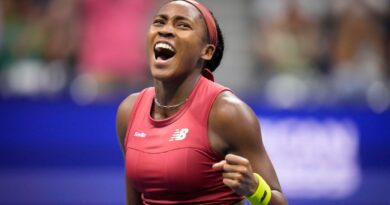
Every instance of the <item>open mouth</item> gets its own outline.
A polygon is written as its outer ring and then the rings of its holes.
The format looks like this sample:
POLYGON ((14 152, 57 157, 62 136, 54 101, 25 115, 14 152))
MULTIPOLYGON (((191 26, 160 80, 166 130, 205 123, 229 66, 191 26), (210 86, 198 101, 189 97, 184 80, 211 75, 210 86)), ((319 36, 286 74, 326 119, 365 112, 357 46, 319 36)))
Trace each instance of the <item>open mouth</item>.
POLYGON ((164 61, 169 59, 173 57, 176 53, 176 52, 172 45, 169 44, 165 42, 159 42, 155 44, 154 51, 154 55, 156 60, 160 60, 158 59, 164 60, 164 61))

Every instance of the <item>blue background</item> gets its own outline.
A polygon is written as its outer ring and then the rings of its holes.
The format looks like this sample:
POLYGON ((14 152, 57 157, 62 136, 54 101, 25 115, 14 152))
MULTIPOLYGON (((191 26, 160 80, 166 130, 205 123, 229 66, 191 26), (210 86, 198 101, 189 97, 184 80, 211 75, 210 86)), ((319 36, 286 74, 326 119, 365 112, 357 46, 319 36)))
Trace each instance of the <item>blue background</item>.
MULTIPOLYGON (((1 118, 0 139, 0 200, 0 204, 124 204, 123 158, 117 140, 115 130, 115 121, 116 109, 119 102, 113 103, 97 103, 86 106, 75 105, 71 100, 64 99, 60 101, 15 99, 0 101, 0 114, 1 118)), ((363 177, 360 187, 352 196, 341 200, 332 200, 323 198, 311 200, 307 199, 289 198, 290 204, 373 204, 379 205, 390 204, 390 197, 387 192, 390 188, 390 158, 389 154, 390 134, 389 128, 390 116, 389 110, 379 115, 367 110, 358 111, 345 109, 333 110, 299 111, 280 111, 266 108, 261 105, 248 102, 259 116, 283 118, 291 117, 304 118, 309 116, 318 119, 322 119, 327 117, 352 119, 358 127, 360 135, 359 160, 363 177)))

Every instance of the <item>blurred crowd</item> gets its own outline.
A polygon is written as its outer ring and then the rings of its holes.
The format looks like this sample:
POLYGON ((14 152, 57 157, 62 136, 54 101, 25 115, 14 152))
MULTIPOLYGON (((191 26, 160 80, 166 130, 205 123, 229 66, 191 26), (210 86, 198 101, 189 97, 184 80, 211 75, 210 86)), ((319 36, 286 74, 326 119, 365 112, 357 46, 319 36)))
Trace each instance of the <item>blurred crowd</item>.
MULTIPOLYGON (((375 112, 383 112, 390 107, 390 5, 389 0, 250 0, 241 2, 253 10, 244 20, 250 22, 251 37, 248 38, 248 48, 252 48, 253 74, 248 81, 258 82, 253 90, 260 99, 278 108, 291 109, 309 105, 317 106, 354 105, 371 107, 375 112)), ((68 93, 77 103, 85 104, 140 86, 147 84, 150 80, 145 52, 145 36, 152 12, 160 1, 145 0, 3 0, 0 3, 0 97, 7 98, 14 96, 35 96, 55 97, 68 93)))
POLYGON ((255 68, 258 78, 263 79, 261 85, 269 102, 283 108, 287 108, 309 104, 322 106, 345 105, 369 105, 374 111, 382 112, 388 108, 390 103, 389 77, 390 73, 390 4, 388 0, 275 0, 256 0, 254 4, 254 29, 253 33, 255 68))
POLYGON ((55 97, 63 94, 64 90, 68 90, 71 97, 80 104, 87 104, 99 98, 112 95, 119 89, 128 89, 147 81, 147 69, 144 42, 147 25, 147 16, 153 7, 153 1, 134 0, 19 0, 1 0, 0 40, 1 44, 0 62, 1 92, 3 97, 16 96, 50 96, 55 97))

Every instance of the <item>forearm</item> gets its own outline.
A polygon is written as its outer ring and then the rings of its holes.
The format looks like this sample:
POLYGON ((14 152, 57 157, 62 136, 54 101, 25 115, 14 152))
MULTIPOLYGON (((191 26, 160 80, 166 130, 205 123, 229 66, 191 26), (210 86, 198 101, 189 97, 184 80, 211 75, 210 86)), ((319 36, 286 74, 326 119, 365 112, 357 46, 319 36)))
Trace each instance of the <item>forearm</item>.
POLYGON ((269 205, 286 205, 288 204, 287 200, 284 195, 285 194, 283 194, 279 191, 276 190, 272 190, 272 195, 271 199, 269 203, 269 205))
POLYGON ((129 182, 126 176, 126 185, 125 189, 126 193, 126 205, 141 205, 143 204, 141 198, 141 194, 135 190, 129 182))
POLYGON ((141 205, 143 204, 139 196, 134 195, 134 193, 129 194, 131 195, 127 194, 126 199, 126 205, 141 205))

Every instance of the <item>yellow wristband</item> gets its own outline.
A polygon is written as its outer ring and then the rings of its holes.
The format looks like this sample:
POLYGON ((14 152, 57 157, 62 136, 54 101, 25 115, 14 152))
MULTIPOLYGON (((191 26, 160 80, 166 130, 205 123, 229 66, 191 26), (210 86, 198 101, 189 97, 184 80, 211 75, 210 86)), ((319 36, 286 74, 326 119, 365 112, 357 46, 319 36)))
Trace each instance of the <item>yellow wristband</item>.
POLYGON ((251 203, 251 205, 268 205, 269 202, 271 198, 271 190, 269 186, 266 182, 259 174, 255 173, 254 174, 258 180, 258 186, 255 192, 250 196, 246 197, 251 203))

